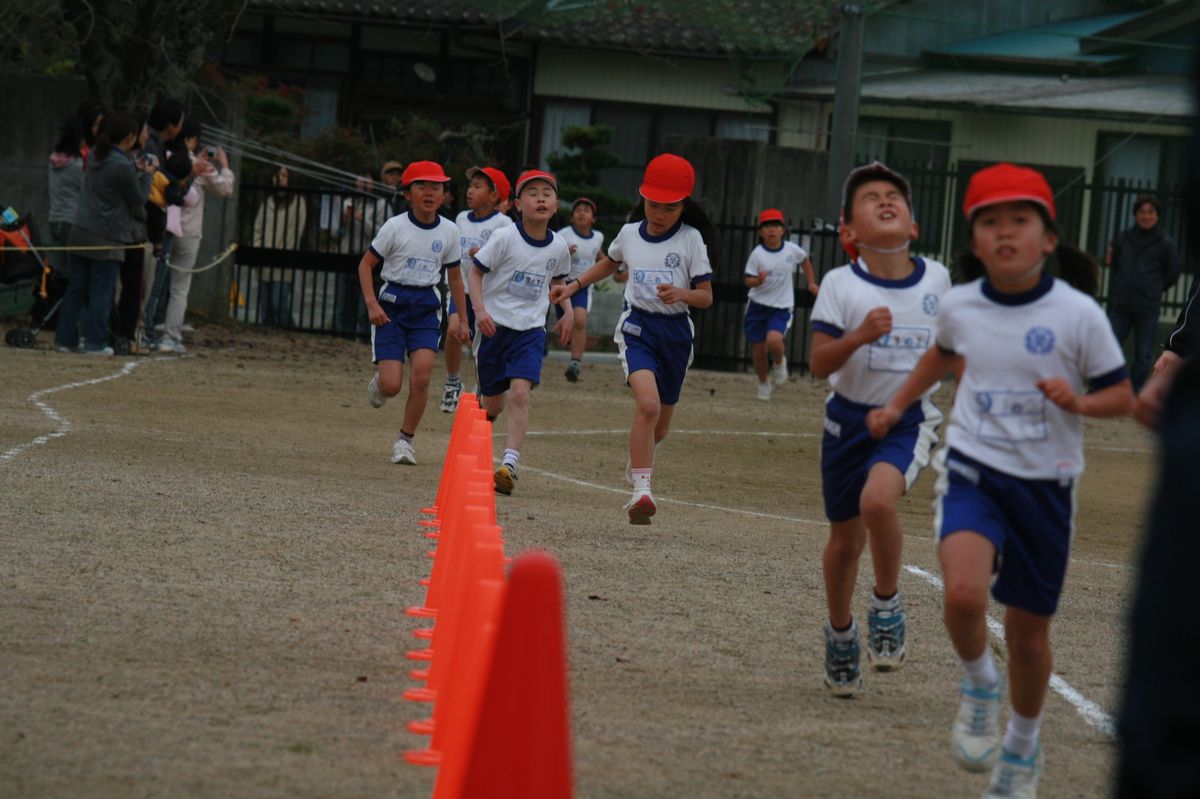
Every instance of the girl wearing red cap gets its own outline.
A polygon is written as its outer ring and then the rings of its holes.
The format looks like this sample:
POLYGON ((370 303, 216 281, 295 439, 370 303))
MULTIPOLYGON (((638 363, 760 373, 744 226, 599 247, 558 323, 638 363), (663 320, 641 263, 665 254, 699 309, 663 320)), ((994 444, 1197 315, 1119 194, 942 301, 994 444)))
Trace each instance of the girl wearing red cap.
POLYGON ((757 399, 767 401, 771 398, 772 385, 768 377, 768 367, 772 362, 771 373, 776 386, 784 386, 788 377, 784 338, 792 324, 794 309, 794 275, 797 264, 802 265, 807 282, 807 288, 815 296, 818 291, 812 263, 806 251, 792 242, 784 240, 786 228, 782 211, 772 208, 761 211, 758 221, 761 244, 754 248, 747 261, 743 276, 749 292, 744 324, 745 339, 751 344, 754 367, 759 383, 757 399))
POLYGON ((1097 268, 1087 255, 1058 241, 1053 193, 1040 172, 1000 163, 976 173, 968 186, 963 209, 970 226, 970 252, 961 258, 961 273, 969 282, 951 289, 944 299, 934 343, 893 398, 867 419, 873 435, 884 435, 909 401, 957 365, 963 369, 947 434, 948 448, 939 452, 934 524, 946 586, 944 620, 964 670, 960 706, 953 730, 955 756, 969 770, 993 769, 987 796, 1034 796, 1043 761, 1039 737, 1042 709, 1052 665, 1049 628, 1062 588, 1074 526, 1075 487, 1083 468, 1081 416, 1112 417, 1131 413, 1134 400, 1120 347, 1093 295, 1097 285, 1097 268), (990 583, 993 597, 1004 606, 1012 714, 1002 740, 1000 720, 1004 683, 987 647, 987 594, 990 583), (1045 265, 1055 255, 1061 280, 1045 265))
MULTIPOLYGON (((442 302, 437 287, 444 269, 452 297, 461 305, 465 300, 461 273, 459 232, 452 222, 437 215, 448 179, 438 163, 418 160, 405 168, 400 183, 410 210, 385 221, 361 259, 357 270, 370 323, 373 360, 378 367, 368 386, 368 400, 377 409, 402 389, 405 358, 411 361, 409 391, 401 431, 393 446, 392 463, 416 464, 412 441, 427 404, 430 378, 438 347, 442 302), (375 295, 372 271, 380 262, 383 285, 375 295)), ((466 341, 468 336, 465 321, 450 333, 466 341)))
MULTIPOLYGON (((604 233, 593 229, 596 215, 596 205, 590 198, 582 197, 575 200, 571 209, 571 225, 558 232, 567 241, 571 254, 571 269, 569 277, 576 278, 602 258, 603 254, 604 233)), ((571 360, 565 372, 566 379, 573 383, 578 381, 581 373, 581 361, 587 345, 587 326, 591 294, 590 288, 574 293, 570 299, 574 312, 574 324, 571 343, 571 360)))
MULTIPOLYGON (((497 209, 498 203, 509 198, 510 184, 503 172, 493 167, 472 167, 465 172, 469 181, 466 193, 467 210, 460 212, 455 221, 460 233, 461 254, 466 264, 464 274, 470 272, 471 260, 497 229, 512 225, 512 220, 497 209)), ((447 377, 440 406, 442 413, 451 413, 456 409, 462 389, 460 373, 462 358, 462 345, 449 335, 444 344, 447 377)), ((459 306, 451 299, 448 309, 450 330, 457 330, 460 318, 459 306)), ((474 336, 475 325, 474 315, 468 304, 467 313, 469 328, 474 336)))
POLYGON ((552 301, 559 302, 616 272, 623 262, 631 275, 625 285, 625 310, 620 317, 614 337, 636 405, 630 436, 630 459, 626 477, 633 487, 633 495, 625 507, 631 524, 649 524, 656 510, 650 484, 655 448, 666 437, 692 355, 693 329, 687 309, 709 307, 713 299, 711 283, 716 244, 715 230, 698 204, 691 199, 695 179, 692 165, 679 156, 664 153, 648 163, 640 190, 643 202, 634 208, 629 220, 611 244, 607 256, 585 272, 552 291, 552 301))

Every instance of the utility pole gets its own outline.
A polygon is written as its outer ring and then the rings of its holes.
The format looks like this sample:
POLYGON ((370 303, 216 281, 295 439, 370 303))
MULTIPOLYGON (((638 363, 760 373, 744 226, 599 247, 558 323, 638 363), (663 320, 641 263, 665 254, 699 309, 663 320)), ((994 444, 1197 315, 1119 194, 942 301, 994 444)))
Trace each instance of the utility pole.
POLYGON ((865 19, 863 6, 847 2, 840 7, 841 21, 838 39, 838 56, 831 130, 831 144, 829 152, 825 199, 822 209, 829 216, 823 217, 828 221, 838 220, 841 203, 841 191, 847 174, 853 166, 860 98, 864 42, 865 19))

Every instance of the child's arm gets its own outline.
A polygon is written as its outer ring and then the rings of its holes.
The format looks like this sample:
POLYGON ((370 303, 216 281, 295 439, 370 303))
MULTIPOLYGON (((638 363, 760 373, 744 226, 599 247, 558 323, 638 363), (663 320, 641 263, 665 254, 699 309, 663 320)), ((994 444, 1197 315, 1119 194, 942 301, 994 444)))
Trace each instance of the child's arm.
POLYGON ((375 296, 372 273, 374 268, 381 260, 369 248, 364 254, 358 266, 358 272, 360 284, 369 319, 374 326, 381 326, 390 321, 375 296))
POLYGON ((1077 394, 1065 378, 1058 377, 1040 380, 1035 385, 1054 403, 1070 413, 1097 418, 1109 418, 1127 415, 1133 412, 1135 403, 1131 382, 1128 378, 1091 393, 1077 394))
POLYGON ((831 335, 814 330, 810 354, 810 370, 815 377, 822 380, 842 367, 859 347, 872 343, 892 330, 892 320, 890 310, 883 305, 870 311, 859 327, 836 338, 831 335))
POLYGON ((961 377, 963 365, 963 358, 956 354, 948 352, 935 345, 924 354, 906 380, 885 406, 868 411, 866 422, 869 432, 875 438, 882 438, 899 420, 907 408, 948 372, 953 371, 961 377))
POLYGON ((484 335, 490 337, 496 334, 496 325, 484 306, 482 285, 483 275, 481 269, 471 269, 468 273, 468 284, 471 302, 471 306, 475 312, 477 329, 484 335))
POLYGON ((744 276, 744 280, 746 285, 751 288, 761 286, 766 281, 768 274, 764 271, 759 271, 756 277, 747 273, 744 276))
POLYGON ((684 289, 672 284, 661 284, 656 287, 659 300, 667 304, 682 302, 699 309, 707 308, 712 305, 713 299, 711 280, 704 280, 691 289, 684 289))
MULTIPOLYGON (((566 347, 570 342, 573 328, 574 310, 569 298, 562 300, 556 304, 563 310, 563 315, 555 324, 553 330, 558 333, 560 346, 566 347)), ((551 280, 551 295, 556 287, 564 285, 564 278, 558 277, 551 280)))
POLYGON ((611 260, 608 256, 604 256, 577 278, 566 282, 552 282, 550 296, 551 302, 561 305, 562 301, 567 300, 582 288, 591 285, 612 275, 617 271, 618 263, 611 260))
MULTIPOLYGON (((466 299, 461 272, 461 266, 456 266, 447 269, 447 279, 449 290, 457 308, 466 308, 466 299)), ((449 332, 461 343, 467 343, 470 339, 469 324, 465 313, 458 314, 459 322, 459 330, 449 332)))
POLYGON ((808 291, 815 296, 818 294, 818 283, 816 282, 814 268, 810 259, 806 258, 803 264, 803 270, 806 278, 808 291))

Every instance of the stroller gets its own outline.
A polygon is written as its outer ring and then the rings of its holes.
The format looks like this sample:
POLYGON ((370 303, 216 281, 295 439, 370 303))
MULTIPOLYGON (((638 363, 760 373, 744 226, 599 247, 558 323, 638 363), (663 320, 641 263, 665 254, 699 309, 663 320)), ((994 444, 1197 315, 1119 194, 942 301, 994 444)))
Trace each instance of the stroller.
MULTIPOLYGON (((31 212, 20 216, 10 207, 0 213, 0 283, 14 283, 31 278, 34 300, 32 310, 32 328, 10 328, 5 335, 5 344, 19 348, 31 348, 35 346, 37 334, 47 328, 53 329, 57 320, 57 311, 63 300, 67 283, 66 276, 56 272, 32 243, 37 236, 31 212)), ((119 355, 127 355, 130 349, 128 340, 119 336, 110 336, 114 352, 119 355)))

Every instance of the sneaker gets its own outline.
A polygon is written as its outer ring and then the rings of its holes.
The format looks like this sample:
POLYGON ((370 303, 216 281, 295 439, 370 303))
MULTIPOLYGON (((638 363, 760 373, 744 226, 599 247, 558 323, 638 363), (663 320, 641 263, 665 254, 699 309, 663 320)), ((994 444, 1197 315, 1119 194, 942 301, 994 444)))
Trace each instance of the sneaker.
POLYGON ((960 707, 953 726, 953 740, 955 757, 964 768, 970 771, 983 771, 993 766, 1000 755, 1001 743, 1000 716, 1004 686, 1002 681, 992 689, 974 688, 964 679, 961 685, 961 696, 960 707))
POLYGON ((993 768, 988 786, 982 799, 1000 799, 1001 797, 1023 799, 1036 799, 1038 781, 1044 765, 1044 756, 1040 745, 1030 758, 1022 758, 1006 749, 1002 753, 993 768))
POLYGON ((827 621, 825 626, 826 648, 824 682, 834 696, 845 698, 854 696, 863 689, 863 681, 860 668, 860 648, 857 633, 852 641, 844 642, 835 641, 832 628, 827 621))
POLYGON ((144 335, 138 339, 138 352, 142 353, 157 352, 160 346, 160 342, 156 339, 149 338, 144 335))
POLYGON ((763 382, 758 385, 757 394, 757 399, 763 401, 768 401, 771 399, 772 389, 770 382, 763 382))
POLYGON ((575 383, 579 380, 581 372, 581 365, 576 361, 572 361, 569 365, 564 374, 568 382, 575 383))
POLYGON ((775 386, 783 386, 788 381, 788 371, 786 361, 782 361, 771 368, 771 374, 775 386))
POLYGON ((90 355, 105 356, 114 356, 114 348, 107 346, 96 349, 84 349, 83 352, 90 355))
POLYGON ((185 322, 181 327, 181 332, 187 333, 191 333, 195 332, 195 328, 190 324, 185 322))
POLYGON ((380 389, 378 371, 373 376, 368 385, 367 394, 368 400, 372 407, 378 408, 384 405, 388 398, 380 389))
POLYGON ((512 494, 517 479, 517 475, 515 469, 506 464, 502 464, 500 468, 495 471, 494 476, 494 488, 496 492, 507 496, 512 494))
POLYGON ((441 412, 446 413, 453 413, 457 408, 462 390, 462 383, 453 383, 447 382, 444 387, 443 395, 440 406, 441 412))
POLYGON ((399 464, 412 465, 416 464, 414 449, 411 442, 402 438, 398 438, 395 443, 393 448, 392 463, 399 464))
POLYGON ((634 481, 632 471, 631 461, 627 460, 625 469, 624 478, 627 484, 632 488, 634 485, 634 481))
POLYGON ((161 353, 175 353, 177 350, 176 346, 173 340, 168 337, 164 337, 159 342, 158 349, 157 351, 161 353))
POLYGON ((65 353, 72 354, 76 353, 80 351, 78 347, 71 347, 63 345, 55 345, 55 351, 61 353, 65 353))
POLYGON ((187 347, 181 342, 177 341, 173 343, 173 349, 176 354, 187 354, 187 347))
POLYGON ((893 671, 901 668, 906 655, 905 636, 906 613, 901 603, 893 610, 878 610, 871 606, 868 612, 868 658, 876 671, 893 671))
POLYGON ((656 512, 656 504, 650 492, 646 490, 634 492, 631 498, 624 507, 628 514, 630 525, 651 525, 651 518, 656 512))

